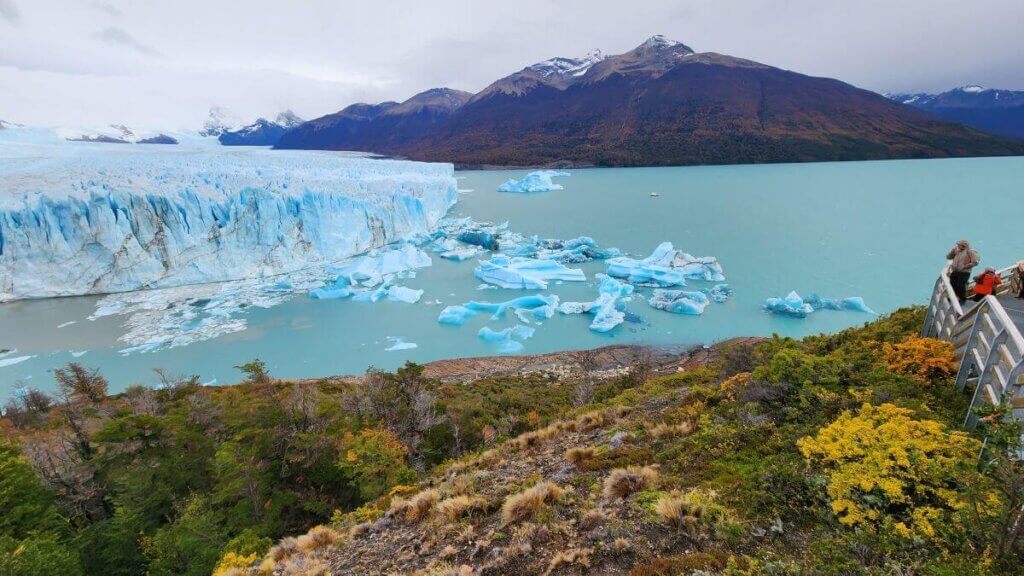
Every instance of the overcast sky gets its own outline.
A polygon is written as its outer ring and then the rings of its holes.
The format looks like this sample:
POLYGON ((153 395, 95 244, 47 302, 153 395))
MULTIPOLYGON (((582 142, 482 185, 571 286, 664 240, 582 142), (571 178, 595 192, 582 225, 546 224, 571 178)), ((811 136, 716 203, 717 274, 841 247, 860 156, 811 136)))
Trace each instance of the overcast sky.
POLYGON ((690 44, 695 50, 725 53, 808 74, 833 77, 876 91, 938 91, 969 83, 1024 90, 1024 0, 425 0, 420 2, 392 0, 0 0, 0 119, 31 124, 94 125, 118 121, 138 127, 198 128, 211 105, 222 105, 247 120, 288 108, 307 118, 332 112, 356 101, 400 100, 427 88, 443 85, 475 92, 500 77, 553 55, 576 56, 596 47, 612 54, 626 51, 656 33, 690 44))

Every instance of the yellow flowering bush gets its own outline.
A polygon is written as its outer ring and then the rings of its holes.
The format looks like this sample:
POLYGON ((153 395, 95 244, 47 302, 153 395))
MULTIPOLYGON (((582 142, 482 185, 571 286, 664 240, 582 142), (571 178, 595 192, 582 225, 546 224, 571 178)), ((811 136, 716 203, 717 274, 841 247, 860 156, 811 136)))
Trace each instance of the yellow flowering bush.
POLYGON ((234 569, 242 569, 250 567, 256 562, 258 553, 254 552, 248 555, 242 555, 233 551, 230 551, 222 556, 216 568, 213 573, 213 576, 222 576, 234 569))
POLYGON ((955 375, 958 370, 958 364, 955 358, 953 347, 951 343, 935 339, 912 336, 896 344, 884 343, 883 348, 883 362, 887 370, 917 378, 925 382, 947 378, 955 375))
POLYGON ((914 419, 910 410, 890 404, 875 406, 865 403, 857 413, 844 412, 831 424, 819 430, 816 435, 802 438, 796 442, 803 455, 825 473, 828 481, 827 490, 833 510, 841 523, 851 526, 875 527, 891 522, 894 529, 905 536, 934 537, 937 521, 967 504, 958 488, 979 478, 973 464, 981 444, 963 432, 946 430, 945 425, 935 421, 914 419))

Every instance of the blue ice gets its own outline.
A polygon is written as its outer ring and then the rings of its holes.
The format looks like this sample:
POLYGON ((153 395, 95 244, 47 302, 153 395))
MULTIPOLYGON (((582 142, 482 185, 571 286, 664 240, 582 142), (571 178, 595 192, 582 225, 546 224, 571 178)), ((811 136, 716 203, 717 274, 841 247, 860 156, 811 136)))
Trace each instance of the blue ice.
POLYGON ((663 287, 685 286, 687 278, 719 282, 725 279, 720 265, 714 257, 694 257, 684 252, 675 250, 671 242, 662 242, 649 257, 639 260, 628 257, 617 257, 607 260, 607 271, 609 275, 626 280, 636 285, 663 287))
POLYGON ((585 313, 592 314, 594 318, 591 323, 590 329, 597 332, 607 332, 619 325, 625 320, 624 303, 634 291, 634 287, 630 284, 621 282, 607 275, 599 274, 598 298, 591 302, 568 302, 561 304, 558 308, 562 314, 576 314, 585 313))
POLYGON ((519 340, 525 340, 531 338, 535 332, 534 328, 520 324, 515 326, 496 331, 486 326, 482 328, 478 331, 478 337, 484 341, 496 344, 499 352, 506 354, 521 352, 524 348, 523 344, 519 340))
POLYGON ((814 294, 805 299, 794 291, 784 299, 772 298, 767 299, 763 308, 771 312, 793 317, 803 318, 817 310, 845 310, 861 312, 871 314, 877 314, 867 306, 862 297, 849 297, 841 299, 824 298, 814 294))
POLYGON ((448 306, 442 310, 438 318, 438 322, 442 324, 460 326, 465 324, 468 319, 477 315, 477 312, 461 305, 456 305, 452 306, 448 306))
POLYGON ((709 297, 701 291, 691 291, 656 289, 649 300, 649 304, 654 308, 678 314, 701 315, 710 301, 709 297))
POLYGON ((570 174, 565 172, 550 170, 533 171, 525 177, 519 180, 509 179, 497 189, 499 192, 522 193, 531 193, 552 191, 564 189, 562 185, 553 182, 551 178, 569 176, 570 174))
POLYGON ((475 271, 476 276, 483 281, 503 288, 520 289, 546 289, 550 280, 573 281, 585 281, 586 277, 581 269, 571 269, 553 260, 544 260, 520 257, 510 257, 502 255, 496 255, 490 260, 481 260, 475 271))
POLYGON ((391 346, 385 349, 385 351, 398 351, 418 348, 417 343, 407 342, 404 339, 397 337, 388 336, 387 339, 391 342, 391 346))
POLYGON ((559 297, 555 295, 531 295, 517 298, 508 301, 497 303, 471 301, 465 304, 465 308, 475 312, 487 312, 492 313, 492 319, 502 319, 506 311, 510 309, 517 311, 523 310, 532 312, 537 319, 549 318, 559 303, 559 297))

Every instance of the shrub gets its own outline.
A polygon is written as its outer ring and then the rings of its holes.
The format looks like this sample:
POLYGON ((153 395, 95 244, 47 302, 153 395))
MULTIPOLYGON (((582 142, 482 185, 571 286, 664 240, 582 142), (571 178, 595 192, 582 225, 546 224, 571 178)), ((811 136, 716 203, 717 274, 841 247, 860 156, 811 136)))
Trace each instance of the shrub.
POLYGON ((856 415, 846 411, 831 424, 819 430, 815 436, 801 438, 797 443, 804 456, 823 471, 828 481, 827 492, 832 501, 832 510, 844 525, 874 527, 890 521, 898 533, 931 537, 935 535, 935 522, 945 515, 966 505, 960 489, 969 483, 982 481, 973 465, 981 444, 960 431, 948 431, 943 424, 930 420, 915 420, 910 410, 887 404, 876 407, 865 403, 856 415))
POLYGON ((361 498, 365 501, 373 500, 385 494, 393 486, 412 483, 416 480, 416 474, 405 462, 408 451, 393 432, 387 430, 365 429, 356 434, 345 433, 340 446, 341 457, 338 463, 341 472, 358 490, 361 498))
POLYGON ((624 469, 614 469, 604 481, 603 490, 604 496, 610 498, 624 498, 638 491, 654 487, 658 478, 658 473, 656 468, 652 466, 630 466, 624 469))
POLYGON ((956 360, 952 343, 929 338, 912 336, 901 342, 893 344, 887 343, 883 344, 884 366, 890 371, 914 377, 926 382, 934 381, 948 378, 956 374, 959 366, 956 360))
POLYGON ((729 510, 715 502, 715 496, 711 493, 695 490, 685 492, 675 491, 662 495, 655 505, 654 510, 659 519, 666 524, 677 529, 685 530, 691 537, 695 537, 704 529, 717 529, 732 521, 732 515, 729 510))
POLYGON ((542 482, 519 493, 509 496, 505 501, 502 507, 502 517, 505 524, 510 524, 528 519, 547 505, 561 498, 563 494, 563 490, 555 484, 548 482, 542 482))
POLYGON ((314 526, 307 534, 299 536, 296 540, 296 544, 299 549, 307 553, 313 552, 325 548, 334 547, 344 540, 343 535, 331 528, 323 526, 314 526))

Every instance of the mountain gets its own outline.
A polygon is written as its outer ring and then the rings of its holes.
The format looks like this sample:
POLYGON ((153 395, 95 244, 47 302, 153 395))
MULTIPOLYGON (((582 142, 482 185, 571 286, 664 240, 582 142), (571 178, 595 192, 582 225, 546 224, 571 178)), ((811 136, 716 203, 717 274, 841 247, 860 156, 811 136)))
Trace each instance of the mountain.
POLYGON ((235 130, 225 129, 219 134, 218 139, 222 145, 233 146, 271 146, 277 143, 281 136, 290 129, 302 124, 303 120, 296 115, 290 110, 286 110, 278 115, 273 122, 264 118, 259 118, 253 123, 235 130))
POLYGON ((395 103, 357 105, 302 125, 283 136, 277 147, 368 151, 433 161, 448 161, 466 165, 545 165, 556 164, 621 166, 783 162, 1024 154, 1024 144, 941 120, 834 79, 812 77, 744 59, 709 52, 700 54, 684 44, 656 35, 629 52, 608 57, 596 51, 581 59, 556 58, 533 65, 495 82, 460 105, 439 110, 427 118, 403 116, 395 103))
POLYGON ((4 130, 10 128, 21 127, 22 125, 0 119, 0 130, 4 130))
POLYGON ((448 119, 470 99, 471 93, 447 88, 437 88, 420 93, 401 103, 389 102, 374 105, 360 103, 349 106, 339 112, 307 122, 287 132, 276 144, 276 148, 355 150, 391 152, 415 146, 445 124, 448 119))
POLYGON ((65 133, 64 138, 69 141, 84 142, 126 144, 132 143, 141 144, 178 144, 178 140, 163 133, 145 132, 130 128, 122 124, 112 124, 102 128, 82 130, 60 130, 65 133))
POLYGON ((985 88, 977 85, 969 85, 937 94, 923 93, 886 95, 891 99, 924 111, 940 118, 958 122, 986 131, 1024 140, 1024 91, 1017 91, 985 88))
POLYGON ((214 106, 209 109, 208 116, 199 134, 205 137, 219 137, 224 131, 236 129, 241 126, 242 122, 239 118, 229 111, 219 106, 214 106))

